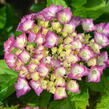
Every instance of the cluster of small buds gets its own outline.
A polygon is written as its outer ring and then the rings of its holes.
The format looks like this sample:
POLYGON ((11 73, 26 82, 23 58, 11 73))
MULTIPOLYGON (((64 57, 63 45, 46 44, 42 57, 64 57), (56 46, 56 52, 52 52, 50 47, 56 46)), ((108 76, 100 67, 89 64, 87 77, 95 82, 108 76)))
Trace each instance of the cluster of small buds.
POLYGON ((21 96, 33 89, 38 96, 45 90, 46 90, 53 94, 55 100, 61 99, 67 97, 67 90, 73 93, 80 93, 80 88, 78 82, 79 81, 85 80, 89 82, 99 82, 104 69, 109 66, 109 62, 108 55, 106 51, 101 52, 103 48, 107 47, 109 44, 109 38, 108 40, 109 32, 109 23, 103 23, 94 25, 93 20, 91 19, 81 19, 77 17, 72 16, 72 13, 69 8, 64 8, 60 6, 51 5, 50 7, 46 8, 40 12, 31 14, 24 16, 18 26, 17 31, 21 31, 23 33, 16 38, 12 35, 4 44, 4 49, 5 55, 4 57, 6 62, 10 68, 18 72, 19 72, 17 82, 15 85, 17 97, 21 96), (76 30, 78 26, 82 27, 84 32, 80 33, 76 30), (91 34, 94 33, 94 35, 91 34))
MULTIPOLYGON (((41 109, 37 106, 38 107, 33 107, 33 108, 29 106, 27 106, 21 109, 41 109)), ((49 108, 44 108, 47 109, 49 108)))

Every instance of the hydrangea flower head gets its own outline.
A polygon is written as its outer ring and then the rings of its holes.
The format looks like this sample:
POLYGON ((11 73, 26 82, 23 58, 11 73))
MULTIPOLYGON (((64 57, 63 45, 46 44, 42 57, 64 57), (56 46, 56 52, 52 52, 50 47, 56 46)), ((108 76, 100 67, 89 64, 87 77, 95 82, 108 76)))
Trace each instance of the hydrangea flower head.
POLYGON ((9 68, 19 72, 18 78, 15 84, 16 92, 18 97, 22 96, 28 92, 33 89, 35 93, 39 96, 45 90, 46 90, 54 95, 54 99, 57 100, 62 99, 67 97, 67 91, 71 91, 73 93, 79 93, 81 89, 79 85, 78 81, 82 81, 84 77, 84 79, 89 82, 99 82, 105 68, 109 66, 108 53, 105 51, 101 52, 103 48, 107 47, 109 44, 109 37, 108 39, 109 31, 109 23, 105 23, 95 24, 93 23, 93 19, 82 19, 78 17, 73 16, 70 8, 64 8, 61 6, 52 5, 46 8, 39 12, 27 15, 22 18, 16 30, 23 32, 19 36, 15 38, 13 34, 4 44, 4 50, 5 54, 4 57, 7 64, 9 68), (76 27, 81 25, 84 32, 80 34, 76 27), (95 34, 92 37, 92 31, 95 34))

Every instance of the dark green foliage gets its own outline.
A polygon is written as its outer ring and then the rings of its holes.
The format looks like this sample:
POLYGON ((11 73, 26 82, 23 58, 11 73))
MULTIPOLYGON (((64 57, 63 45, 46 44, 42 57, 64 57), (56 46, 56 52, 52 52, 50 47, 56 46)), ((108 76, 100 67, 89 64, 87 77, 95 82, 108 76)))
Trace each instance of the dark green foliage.
POLYGON ((109 91, 108 93, 104 93, 98 101, 97 106, 96 104, 96 109, 108 109, 109 107, 109 91))
POLYGON ((13 7, 8 4, 6 5, 1 8, 0 9, 0 58, 3 58, 3 45, 4 41, 8 39, 8 36, 9 38, 11 34, 12 35, 16 28, 16 24, 18 23, 18 18, 17 18, 13 9, 13 7))
POLYGON ((44 2, 40 2, 42 3, 34 4, 32 5, 30 9, 32 12, 38 12, 45 8, 46 7, 46 3, 44 2))
POLYGON ((16 80, 18 73, 14 71, 9 69, 4 61, 5 60, 0 60, 0 101, 4 100, 5 99, 9 96, 15 91, 14 84, 16 80))
POLYGON ((48 105, 50 101, 51 95, 49 92, 45 91, 40 95, 39 102, 40 100, 39 105, 40 109, 46 109, 44 108, 48 106, 46 105, 48 105))
POLYGON ((66 98, 66 99, 54 101, 50 102, 48 109, 75 109, 75 105, 72 105, 72 104, 68 98, 66 98))
POLYGON ((75 8, 77 8, 81 7, 88 2, 86 1, 88 0, 72 0, 71 2, 71 6, 75 8))
POLYGON ((1 16, 0 17, 0 29, 4 28, 4 27, 6 23, 6 12, 5 14, 6 7, 4 7, 0 9, 0 15, 3 15, 1 16))
POLYGON ((27 93, 27 94, 23 96, 18 99, 22 104, 22 106, 23 104, 25 108, 25 105, 30 105, 28 106, 34 107, 39 105, 39 95, 38 97, 32 89, 31 91, 27 93))

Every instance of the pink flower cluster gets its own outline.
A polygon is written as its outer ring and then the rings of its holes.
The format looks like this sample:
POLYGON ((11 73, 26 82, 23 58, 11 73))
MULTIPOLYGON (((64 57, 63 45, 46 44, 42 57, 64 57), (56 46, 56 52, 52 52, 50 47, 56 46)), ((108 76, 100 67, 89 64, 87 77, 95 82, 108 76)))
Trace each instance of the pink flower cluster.
POLYGON ((4 44, 4 49, 5 55, 4 57, 7 64, 10 68, 18 72, 19 72, 17 83, 15 83, 16 93, 17 91, 17 97, 21 96, 33 89, 38 96, 45 90, 46 90, 53 94, 55 100, 60 99, 67 97, 66 89, 74 93, 80 93, 80 88, 78 82, 83 80, 83 76, 86 81, 91 82, 99 82, 104 69, 109 66, 109 62, 108 55, 106 51, 101 52, 103 48, 107 47, 109 44, 109 23, 94 24, 92 19, 81 19, 77 17, 72 16, 72 12, 71 12, 70 8, 64 8, 60 6, 51 5, 50 7, 46 8, 40 12, 31 14, 24 16, 18 26, 17 30, 23 33, 16 38, 12 35, 4 44), (78 33, 77 28, 79 26, 81 26, 83 30, 83 33, 78 33), (94 35, 91 34, 94 33, 94 35))

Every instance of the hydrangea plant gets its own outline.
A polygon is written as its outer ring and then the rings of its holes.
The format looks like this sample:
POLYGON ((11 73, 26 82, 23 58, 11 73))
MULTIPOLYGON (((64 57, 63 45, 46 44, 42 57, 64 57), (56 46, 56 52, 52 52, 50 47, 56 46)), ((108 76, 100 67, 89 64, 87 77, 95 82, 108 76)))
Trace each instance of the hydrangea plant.
POLYGON ((45 90, 46 90, 54 95, 54 99, 57 100, 62 99, 67 97, 67 90, 73 93, 79 93, 81 90, 78 81, 96 82, 100 82, 100 79, 103 73, 103 70, 109 66, 108 52, 102 50, 108 46, 109 46, 109 33, 108 29, 109 27, 109 23, 105 23, 95 24, 93 23, 93 19, 82 19, 78 17, 73 16, 70 8, 64 8, 61 6, 51 5, 50 7, 46 8, 39 12, 30 14, 23 17, 18 25, 17 30, 23 33, 16 37, 15 38, 13 34, 4 44, 4 50, 5 54, 4 57, 7 64, 9 68, 19 72, 18 78, 15 84, 16 92, 17 97, 24 95, 28 92, 33 89, 38 96, 45 90), (78 28, 82 29, 81 33, 78 32, 78 28))

